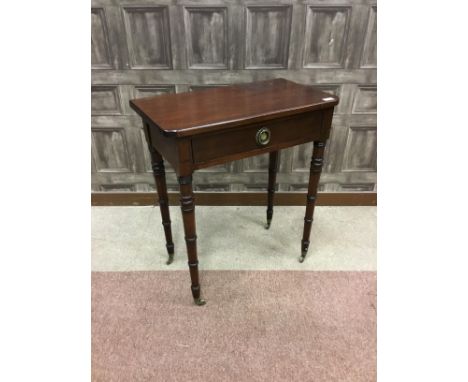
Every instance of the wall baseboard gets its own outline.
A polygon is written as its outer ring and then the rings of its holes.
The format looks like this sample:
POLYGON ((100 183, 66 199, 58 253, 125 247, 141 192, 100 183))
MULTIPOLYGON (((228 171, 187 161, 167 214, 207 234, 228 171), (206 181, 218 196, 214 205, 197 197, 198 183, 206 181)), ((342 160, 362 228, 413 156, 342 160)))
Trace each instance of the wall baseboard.
MULTIPOLYGON (((240 192, 236 193, 232 192, 195 192, 195 201, 196 205, 202 205, 221 206, 225 205, 254 206, 258 205, 263 206, 267 203, 267 192, 240 192)), ((91 206, 144 206, 157 204, 157 193, 138 192, 114 193, 110 192, 97 192, 91 194, 91 206)), ((317 197, 317 205, 326 206, 377 206, 377 193, 373 192, 364 192, 362 193, 319 193, 317 197)), ((296 205, 300 206, 305 205, 306 194, 297 192, 291 193, 277 192, 275 194, 274 205, 296 205)), ((169 205, 179 205, 179 193, 173 192, 169 194, 169 205)))

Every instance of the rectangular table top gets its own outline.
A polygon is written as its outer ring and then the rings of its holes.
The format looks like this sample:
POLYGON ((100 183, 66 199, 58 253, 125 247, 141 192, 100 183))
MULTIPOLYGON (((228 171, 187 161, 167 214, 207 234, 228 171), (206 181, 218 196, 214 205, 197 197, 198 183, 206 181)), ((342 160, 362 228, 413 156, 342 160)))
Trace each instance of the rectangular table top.
POLYGON ((271 80, 213 88, 192 92, 162 95, 131 100, 129 105, 141 116, 148 119, 160 128, 164 135, 181 137, 196 135, 267 120, 298 114, 303 112, 328 108, 335 106, 339 101, 338 97, 323 92, 311 86, 298 84, 284 79, 271 80))

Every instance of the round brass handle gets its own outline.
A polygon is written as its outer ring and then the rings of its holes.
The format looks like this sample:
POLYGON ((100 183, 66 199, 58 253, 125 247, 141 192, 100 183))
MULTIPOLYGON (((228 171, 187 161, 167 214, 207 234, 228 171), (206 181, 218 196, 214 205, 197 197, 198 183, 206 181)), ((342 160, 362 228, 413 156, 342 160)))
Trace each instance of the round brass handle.
POLYGON ((269 129, 265 127, 263 127, 259 129, 256 134, 256 141, 258 145, 263 146, 267 145, 270 141, 271 135, 271 133, 269 129))

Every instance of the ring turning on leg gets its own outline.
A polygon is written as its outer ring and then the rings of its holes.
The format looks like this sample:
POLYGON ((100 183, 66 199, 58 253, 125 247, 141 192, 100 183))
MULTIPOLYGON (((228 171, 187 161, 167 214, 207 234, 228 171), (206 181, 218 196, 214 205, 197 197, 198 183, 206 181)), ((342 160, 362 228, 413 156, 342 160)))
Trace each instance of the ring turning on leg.
POLYGON ((168 264, 172 263, 174 254, 174 244, 172 240, 171 224, 168 203, 168 198, 166 180, 164 162, 161 155, 153 146, 151 141, 150 128, 148 124, 144 122, 143 128, 148 147, 150 152, 152 168, 157 190, 159 200, 159 204, 162 218, 162 222, 165 234, 166 242, 166 246, 169 256, 167 263, 168 264))
POLYGON ((162 219, 162 224, 164 229, 166 240, 166 248, 169 256, 166 264, 170 264, 173 262, 174 252, 174 244, 172 240, 171 223, 168 202, 168 198, 166 180, 164 162, 160 154, 156 150, 152 149, 151 152, 153 173, 155 180, 159 199, 159 203, 162 219))
POLYGON ((314 142, 314 146, 310 169, 308 191, 306 203, 306 209, 304 223, 303 237, 301 243, 301 255, 299 258, 299 263, 304 261, 308 251, 310 243, 310 235, 312 224, 318 186, 323 163, 323 157, 325 146, 325 142, 318 141, 320 142, 314 142))
POLYGON ((195 217, 195 207, 192 186, 192 175, 187 176, 182 176, 178 178, 180 186, 180 199, 183 221, 187 251, 189 268, 191 280, 191 290, 195 305, 203 305, 207 302, 200 297, 200 288, 198 268, 197 245, 196 246, 197 241, 195 217))
POLYGON ((278 151, 274 151, 269 153, 269 160, 268 183, 268 198, 266 216, 267 214, 267 221, 265 225, 265 229, 269 229, 270 227, 273 215, 273 206, 275 189, 277 166, 278 168, 278 151))

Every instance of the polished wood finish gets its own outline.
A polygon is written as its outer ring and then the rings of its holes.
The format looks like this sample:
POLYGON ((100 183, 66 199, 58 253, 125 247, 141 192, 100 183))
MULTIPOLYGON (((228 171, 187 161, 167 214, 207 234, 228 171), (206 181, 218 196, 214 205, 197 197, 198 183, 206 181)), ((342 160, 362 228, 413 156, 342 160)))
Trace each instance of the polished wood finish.
POLYGON ((189 136, 222 130, 230 127, 234 128, 251 123, 271 120, 308 111, 321 110, 335 106, 338 102, 338 98, 318 90, 313 87, 302 85, 283 79, 272 80, 207 89, 194 92, 174 94, 167 94, 139 99, 130 101, 131 107, 144 118, 155 122, 165 135, 178 137, 189 136))
POLYGON ((149 133, 149 125, 145 123, 143 127, 150 154, 153 173, 155 180, 159 201, 158 201, 160 208, 166 241, 166 246, 169 257, 166 264, 172 264, 174 253, 174 244, 172 238, 170 214, 165 172, 164 161, 160 153, 153 147, 149 133))
MULTIPOLYGON (((302 245, 302 261, 307 251, 312 219, 323 156, 324 143, 329 137, 334 106, 338 104, 338 97, 329 95, 310 86, 301 85, 282 79, 211 89, 195 93, 171 94, 129 101, 130 105, 142 118, 146 128, 152 154, 161 153, 174 168, 179 179, 182 211, 192 285, 192 295, 197 304, 201 305, 205 303, 201 297, 198 270, 198 262, 196 242, 195 211, 192 184, 192 173, 197 169, 268 152, 270 153, 267 218, 268 228, 273 214, 273 202, 278 153, 280 149, 311 141, 315 142, 307 200, 306 215, 302 245)), ((165 186, 160 176, 156 181, 165 186)), ((155 168, 160 172, 160 163, 155 168)), ((156 163, 162 162, 155 156, 156 163)))
POLYGON ((214 160, 224 162, 237 159, 239 155, 244 156, 256 155, 270 151, 272 146, 279 148, 288 147, 307 142, 324 137, 321 128, 310 128, 313 126, 321 126, 322 118, 322 114, 312 113, 307 113, 298 117, 288 117, 277 120, 260 123, 256 123, 239 129, 207 135, 200 135, 193 138, 192 143, 192 147, 195 165, 196 168, 204 168, 206 163, 210 164, 214 160), (263 128, 269 129, 271 135, 270 140, 267 145, 262 146, 257 143, 256 138, 257 132, 263 128))
MULTIPOLYGON (((265 194, 262 192, 194 192, 197 201, 197 205, 218 206, 261 206, 265 205, 265 194)), ((151 206, 156 204, 154 192, 100 192, 91 194, 91 206, 151 206)), ((317 194, 316 206, 377 206, 377 193, 373 192, 326 193, 322 192, 317 194)), ((275 192, 275 205, 280 206, 305 206, 306 194, 301 192, 275 192)), ((179 193, 175 192, 168 193, 169 201, 169 205, 179 205, 179 193)))
POLYGON ((304 221, 303 237, 301 244, 301 257, 299 258, 299 262, 303 262, 307 253, 310 243, 310 232, 311 230, 315 205, 319 180, 323 164, 323 158, 325 147, 325 142, 317 141, 319 142, 314 142, 314 147, 310 167, 310 171, 308 191, 306 199, 306 209, 304 221))
POLYGON ((192 176, 189 175, 178 177, 180 188, 180 202, 183 220, 186 245, 187 248, 188 262, 191 280, 191 289, 194 300, 199 306, 205 303, 200 297, 200 288, 198 268, 197 241, 195 215, 195 206, 192 187, 192 176))
POLYGON ((266 214, 267 216, 267 220, 265 228, 269 230, 273 216, 273 207, 275 190, 276 180, 276 175, 278 164, 278 151, 274 151, 269 154, 268 184, 267 193, 268 197, 267 204, 267 210, 266 214))

